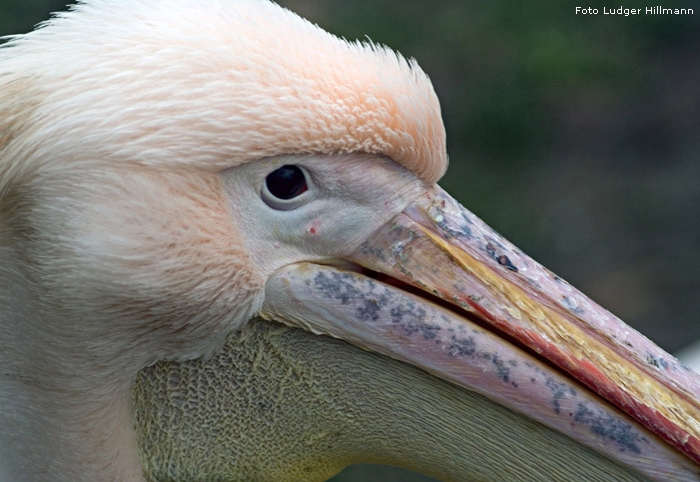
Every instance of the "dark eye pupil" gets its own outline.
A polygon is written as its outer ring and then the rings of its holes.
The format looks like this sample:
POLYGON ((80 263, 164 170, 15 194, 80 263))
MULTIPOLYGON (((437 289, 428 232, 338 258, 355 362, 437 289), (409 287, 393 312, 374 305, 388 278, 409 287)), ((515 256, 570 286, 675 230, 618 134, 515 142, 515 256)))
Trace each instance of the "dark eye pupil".
POLYGON ((307 186, 305 176, 303 172, 299 167, 292 165, 285 165, 271 173, 266 178, 266 184, 267 188, 271 194, 280 199, 287 200, 298 196, 307 190, 307 186))

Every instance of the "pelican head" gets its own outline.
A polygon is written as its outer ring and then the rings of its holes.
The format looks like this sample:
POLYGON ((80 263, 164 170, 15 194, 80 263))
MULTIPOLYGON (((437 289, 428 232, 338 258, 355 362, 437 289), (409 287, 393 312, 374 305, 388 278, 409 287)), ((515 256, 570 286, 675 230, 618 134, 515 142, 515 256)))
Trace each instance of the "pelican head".
POLYGON ((412 61, 378 44, 345 42, 267 0, 85 0, 33 32, 12 38, 0 53, 0 480, 323 480, 350 462, 368 460, 400 464, 451 480, 513 478, 514 471, 535 480, 538 471, 591 480, 609 475, 617 480, 700 480, 700 382, 693 372, 510 244, 436 185, 447 168, 446 141, 438 100, 426 74, 412 61), (544 457, 528 458, 530 439, 544 457), (351 416, 354 432, 341 434, 351 416), (478 466, 501 467, 501 476, 478 466))

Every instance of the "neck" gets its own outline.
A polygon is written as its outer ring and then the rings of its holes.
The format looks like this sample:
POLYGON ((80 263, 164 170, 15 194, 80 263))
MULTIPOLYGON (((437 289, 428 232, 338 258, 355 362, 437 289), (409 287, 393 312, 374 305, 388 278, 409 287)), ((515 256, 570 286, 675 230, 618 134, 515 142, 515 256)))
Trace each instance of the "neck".
POLYGON ((0 445, 0 480, 44 481, 143 481, 129 410, 129 391, 136 371, 116 370, 117 364, 95 356, 88 337, 74 337, 70 329, 76 323, 66 323, 56 309, 56 318, 46 315, 52 310, 39 308, 38 297, 25 275, 11 246, 3 244, 0 232, 0 445))
POLYGON ((62 392, 35 387, 35 380, 10 379, 4 374, 0 382, 1 400, 0 422, 3 428, 0 438, 0 444, 3 448, 0 457, 0 480, 49 481, 143 481, 126 397, 105 401, 96 400, 93 394, 62 392))

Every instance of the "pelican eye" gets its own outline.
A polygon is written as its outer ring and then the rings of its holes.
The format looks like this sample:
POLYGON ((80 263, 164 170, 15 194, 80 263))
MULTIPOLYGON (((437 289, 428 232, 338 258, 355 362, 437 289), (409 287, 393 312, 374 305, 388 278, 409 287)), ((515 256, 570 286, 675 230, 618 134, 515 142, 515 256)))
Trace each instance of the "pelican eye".
POLYGON ((293 165, 284 165, 267 175, 262 191, 263 200, 271 207, 275 209, 286 210, 293 209, 299 205, 298 198, 308 191, 307 175, 304 169, 299 166, 293 165))

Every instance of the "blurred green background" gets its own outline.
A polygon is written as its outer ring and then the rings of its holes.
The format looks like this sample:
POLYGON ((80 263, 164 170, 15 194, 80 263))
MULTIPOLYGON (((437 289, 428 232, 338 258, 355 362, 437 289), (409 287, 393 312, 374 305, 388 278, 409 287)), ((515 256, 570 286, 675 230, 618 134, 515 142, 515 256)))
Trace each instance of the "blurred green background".
MULTIPOLYGON (((557 0, 468 2, 460 0, 280 0, 282 4, 332 32, 350 39, 369 37, 415 58, 429 75, 441 100, 448 136, 450 169, 440 184, 518 246, 672 353, 700 338, 699 302, 700 278, 700 2, 688 1, 589 3, 580 6, 642 8, 652 6, 695 8, 695 16, 641 16, 575 15, 575 3, 557 0)), ((57 10, 65 9, 65 2, 52 0, 0 0, 0 35, 25 32, 57 10)), ((355 466, 343 471, 333 482, 366 481, 432 481, 417 474, 374 466, 355 466)))

